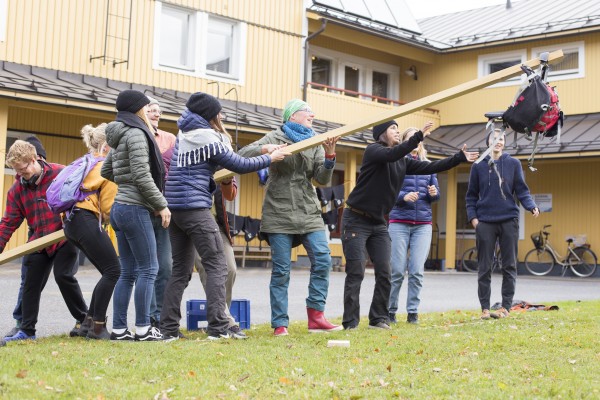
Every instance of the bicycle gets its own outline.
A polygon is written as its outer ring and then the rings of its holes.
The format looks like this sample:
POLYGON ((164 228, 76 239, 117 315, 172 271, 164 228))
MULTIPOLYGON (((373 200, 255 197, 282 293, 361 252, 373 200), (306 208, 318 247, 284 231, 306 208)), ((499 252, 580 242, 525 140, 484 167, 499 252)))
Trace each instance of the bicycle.
POLYGON ((527 270, 534 275, 541 276, 549 274, 556 263, 563 267, 562 275, 563 277, 568 267, 576 276, 583 277, 589 277, 595 273, 597 265, 597 258, 595 254, 589 247, 589 245, 575 246, 573 238, 567 238, 567 255, 562 259, 550 244, 548 237, 550 233, 546 229, 552 225, 545 225, 540 231, 531 235, 532 240, 535 248, 529 251, 525 258, 525 265, 527 270))
MULTIPOLYGON (((468 272, 478 272, 478 255, 476 246, 468 249, 463 253, 462 258, 462 268, 468 272)), ((499 243, 497 241, 492 262, 492 274, 496 268, 501 269, 501 259, 499 243)))

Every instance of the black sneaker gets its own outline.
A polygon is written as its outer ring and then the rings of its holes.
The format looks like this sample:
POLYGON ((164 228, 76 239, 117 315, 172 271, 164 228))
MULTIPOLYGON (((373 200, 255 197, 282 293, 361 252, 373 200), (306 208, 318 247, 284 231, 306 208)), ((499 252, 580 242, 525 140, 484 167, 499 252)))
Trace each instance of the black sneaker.
POLYGON ((385 330, 389 330, 392 328, 386 323, 384 322, 380 322, 374 325, 369 325, 370 330, 371 329, 385 330))
POLYGON ((135 334, 135 340, 138 341, 161 341, 164 339, 159 329, 152 327, 145 333, 147 334, 141 335, 135 334))
POLYGON ((396 314, 394 313, 389 313, 388 318, 390 323, 395 324, 397 323, 396 314))
POLYGON ((163 341, 168 342, 170 342, 178 340, 181 338, 180 335, 179 331, 174 332, 170 332, 162 331, 163 339, 163 341))
POLYGON ((419 322, 418 317, 418 313, 408 313, 407 318, 407 323, 416 324, 420 323, 419 322))
POLYGON ((356 325, 350 325, 345 327, 344 326, 344 330, 357 330, 358 328, 358 326, 356 325))
POLYGON ((230 327, 228 330, 230 336, 236 339, 247 339, 248 337, 240 328, 238 325, 237 325, 230 327))
POLYGON ((134 339, 134 335, 127 329, 126 328, 125 332, 121 333, 118 334, 113 331, 110 336, 110 340, 119 341, 133 341, 134 339))
POLYGON ((77 337, 79 336, 79 332, 81 327, 81 322, 77 321, 73 329, 70 331, 69 336, 72 337, 77 337))
POLYGON ((180 331, 179 330, 178 335, 179 339, 187 339, 187 337, 180 331))

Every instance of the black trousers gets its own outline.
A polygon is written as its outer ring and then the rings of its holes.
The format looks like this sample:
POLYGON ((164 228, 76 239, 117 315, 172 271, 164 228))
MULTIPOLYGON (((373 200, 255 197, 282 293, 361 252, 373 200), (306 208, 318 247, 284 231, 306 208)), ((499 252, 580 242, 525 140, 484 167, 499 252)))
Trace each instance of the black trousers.
POLYGON ((94 321, 105 321, 107 309, 117 281, 120 275, 120 267, 119 260, 114 247, 107 233, 99 227, 99 222, 97 217, 92 211, 81 209, 76 209, 71 215, 71 219, 65 223, 64 231, 67 239, 83 252, 101 274, 101 277, 93 291, 88 313, 94 321))
POLYGON ((181 317, 181 305, 183 293, 191 278, 196 254, 194 250, 200 255, 206 275, 207 318, 209 335, 217 335, 225 332, 229 326, 229 320, 225 314, 226 304, 226 290, 227 264, 221 235, 217 224, 209 209, 198 209, 194 210, 172 210, 172 218, 169 228, 173 261, 173 270, 164 293, 163 305, 160 317, 161 332, 174 336, 179 330, 181 317))
POLYGON ((87 308, 78 282, 75 277, 78 267, 77 251, 74 245, 68 241, 51 257, 44 251, 27 255, 23 258, 23 263, 27 268, 24 287, 22 307, 23 313, 22 330, 29 335, 35 335, 35 328, 38 316, 42 289, 54 265, 54 276, 63 298, 71 314, 77 321, 82 322, 87 312, 87 308))
POLYGON ((388 307, 391 287, 391 270, 390 266, 391 248, 391 241, 386 224, 375 221, 367 217, 357 214, 346 208, 343 213, 342 226, 342 242, 344 254, 346 261, 346 276, 344 290, 344 310, 342 323, 345 328, 357 326, 360 320, 360 306, 359 302, 361 285, 364 278, 366 259, 367 253, 374 265, 375 275, 375 286, 369 314, 369 325, 375 325, 380 322, 388 323, 389 311, 388 307))
POLYGON ((482 310, 490 308, 491 286, 492 269, 496 240, 499 241, 502 266, 502 305, 505 309, 510 310, 515 292, 517 272, 516 264, 518 249, 518 235, 519 227, 517 218, 512 219, 500 222, 479 222, 476 228, 476 243, 478 255, 478 296, 482 310))

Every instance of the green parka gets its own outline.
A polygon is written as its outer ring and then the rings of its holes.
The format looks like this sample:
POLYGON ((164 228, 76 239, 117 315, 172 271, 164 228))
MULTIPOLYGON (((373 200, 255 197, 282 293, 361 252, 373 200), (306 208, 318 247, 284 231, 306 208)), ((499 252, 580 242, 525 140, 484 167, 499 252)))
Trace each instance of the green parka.
POLYGON ((111 149, 101 169, 101 176, 114 182, 119 186, 115 201, 122 204, 140 205, 154 211, 159 211, 167 207, 167 201, 156 185, 151 174, 149 152, 149 148, 145 134, 141 129, 128 126, 121 122, 114 121, 108 124, 106 131, 107 142, 111 149))
MULTIPOLYGON (((262 210, 261 231, 267 233, 304 234, 325 229, 323 220, 321 215, 322 209, 311 180, 313 179, 321 185, 327 184, 331 179, 333 172, 333 168, 325 168, 325 152, 322 146, 317 146, 285 158, 283 161, 274 163, 269 167, 269 176, 266 186, 266 192, 262 210)), ((241 149, 238 153, 245 157, 261 155, 261 147, 266 144, 294 144, 279 127, 257 141, 241 149)))

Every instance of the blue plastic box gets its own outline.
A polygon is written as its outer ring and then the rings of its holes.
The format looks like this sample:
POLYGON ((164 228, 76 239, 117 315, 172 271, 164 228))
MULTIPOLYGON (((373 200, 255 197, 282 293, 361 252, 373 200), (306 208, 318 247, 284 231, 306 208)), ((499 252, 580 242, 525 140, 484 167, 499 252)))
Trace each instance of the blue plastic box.
MULTIPOLYGON (((187 330, 198 330, 200 321, 207 321, 207 305, 206 300, 189 300, 186 302, 187 318, 187 330)), ((250 329, 250 300, 244 299, 234 299, 231 303, 230 312, 231 314, 239 325, 241 329, 250 329)))

